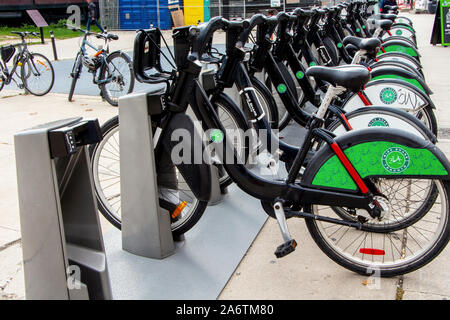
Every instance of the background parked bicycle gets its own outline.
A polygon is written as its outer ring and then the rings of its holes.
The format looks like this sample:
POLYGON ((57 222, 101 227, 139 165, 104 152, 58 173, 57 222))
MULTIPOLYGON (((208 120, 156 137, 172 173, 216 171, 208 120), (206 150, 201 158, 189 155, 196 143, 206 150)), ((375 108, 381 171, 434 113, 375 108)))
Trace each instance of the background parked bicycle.
POLYGON ((125 52, 119 51, 115 51, 109 54, 109 41, 114 40, 118 40, 118 36, 113 34, 100 34, 68 26, 74 30, 84 33, 81 46, 74 63, 71 74, 72 82, 69 94, 68 100, 72 102, 72 99, 77 81, 81 75, 82 67, 85 66, 89 72, 93 74, 93 83, 98 85, 101 91, 101 96, 113 106, 118 106, 118 98, 132 92, 134 87, 134 76, 132 67, 131 58, 125 52), (90 35, 94 36, 105 41, 105 45, 98 47, 91 43, 87 40, 90 35), (96 52, 92 54, 88 53, 88 47, 96 52))
POLYGON ((52 88, 54 83, 55 75, 53 67, 49 59, 43 55, 38 53, 31 53, 28 49, 25 39, 28 36, 39 36, 39 33, 33 32, 26 32, 12 31, 11 33, 20 36, 22 41, 19 43, 1 47, 0 74, 0 89, 14 81, 20 89, 24 88, 30 93, 37 96, 42 96, 49 92, 52 88), (13 62, 11 70, 9 70, 7 64, 12 59, 13 62), (18 83, 14 76, 15 74, 23 83, 18 83), (16 48, 18 48, 18 53, 16 54, 16 48))

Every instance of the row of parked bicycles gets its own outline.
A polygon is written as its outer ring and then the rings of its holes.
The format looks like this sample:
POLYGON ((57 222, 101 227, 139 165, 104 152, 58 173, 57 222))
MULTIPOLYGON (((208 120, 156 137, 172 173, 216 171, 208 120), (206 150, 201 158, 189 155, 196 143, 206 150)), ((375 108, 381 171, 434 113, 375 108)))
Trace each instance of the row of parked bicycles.
MULTIPOLYGON (((289 218, 304 218, 309 232, 320 249, 338 264, 357 273, 395 276, 419 269, 439 255, 449 241, 450 225, 449 220, 450 164, 442 151, 436 146, 437 124, 430 89, 425 82, 412 21, 397 14, 397 7, 390 7, 391 14, 380 14, 373 11, 374 0, 341 3, 333 7, 307 10, 299 8, 270 17, 260 14, 242 21, 230 21, 218 16, 199 26, 178 27, 173 30, 173 52, 161 51, 161 40, 165 42, 159 29, 138 30, 135 40, 132 65, 138 82, 158 85, 150 88, 148 101, 161 105, 151 115, 160 206, 170 212, 173 235, 182 235, 194 226, 207 208, 212 186, 211 165, 217 166, 220 173, 219 183, 223 189, 234 183, 244 192, 259 200, 265 212, 278 222, 284 243, 276 248, 275 255, 280 258, 294 251, 297 244, 290 234, 287 222, 289 218), (196 161, 194 152, 180 163, 173 160, 173 152, 179 143, 186 143, 188 149, 201 144, 203 151, 213 145, 212 161, 196 161), (262 174, 248 164, 254 153, 270 155, 264 166, 270 169, 274 163, 285 164, 275 175, 262 174), (193 134, 195 128, 191 113, 201 122, 204 132, 214 132, 206 142, 194 134, 179 141, 172 141, 177 128, 193 134), (303 128, 304 138, 298 138, 298 146, 288 144, 280 138, 287 126, 303 128), (213 46, 213 35, 220 30, 226 33, 225 51, 213 46), (229 134, 233 131, 252 133, 260 142, 251 146, 248 137, 229 134), (233 98, 224 91, 237 87, 238 98, 233 98)), ((100 212, 117 228, 121 228, 120 188, 119 117, 113 117, 102 126, 103 141, 90 147, 92 171, 100 212)))
MULTIPOLYGON (((102 96, 110 105, 118 106, 118 98, 132 92, 134 88, 134 78, 131 59, 124 51, 109 52, 109 42, 118 39, 117 35, 107 33, 101 34, 69 26, 70 28, 83 34, 79 51, 76 56, 70 75, 71 82, 68 100, 72 102, 75 87, 84 66, 93 76, 93 83, 99 87, 102 96), (104 41, 104 45, 97 46, 88 40, 90 36, 104 41)), ((42 96, 48 93, 53 87, 55 80, 55 72, 52 64, 49 59, 42 54, 30 52, 26 40, 30 36, 38 37, 40 33, 32 32, 11 31, 21 38, 21 42, 1 47, 0 74, 0 91, 6 85, 14 82, 17 87, 37 96, 42 96), (8 68, 8 62, 12 61, 12 66, 8 68), (19 82, 15 79, 15 75, 22 81, 19 82)))

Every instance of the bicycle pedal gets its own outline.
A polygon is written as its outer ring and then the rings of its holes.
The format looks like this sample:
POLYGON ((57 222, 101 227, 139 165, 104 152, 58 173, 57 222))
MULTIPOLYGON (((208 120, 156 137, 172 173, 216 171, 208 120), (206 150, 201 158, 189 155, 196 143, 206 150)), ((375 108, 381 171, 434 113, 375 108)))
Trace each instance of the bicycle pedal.
POLYGON ((290 239, 292 240, 287 241, 281 245, 277 247, 276 252, 275 250, 275 255, 277 258, 281 258, 295 251, 295 249, 297 245, 296 241, 294 239, 290 239))
POLYGON ((22 84, 20 84, 18 85, 19 89, 23 89, 26 87, 22 84))

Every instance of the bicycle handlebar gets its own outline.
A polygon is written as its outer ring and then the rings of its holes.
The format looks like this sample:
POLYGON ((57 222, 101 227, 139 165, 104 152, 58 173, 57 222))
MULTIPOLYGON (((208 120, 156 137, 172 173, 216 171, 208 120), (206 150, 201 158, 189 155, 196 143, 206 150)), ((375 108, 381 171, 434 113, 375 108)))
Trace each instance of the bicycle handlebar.
POLYGON ((197 55, 197 58, 201 57, 209 41, 215 32, 220 29, 225 30, 229 28, 247 28, 249 24, 249 20, 235 21, 229 21, 224 18, 219 16, 212 19, 207 23, 199 26, 198 28, 199 32, 197 37, 193 42, 192 50, 192 54, 197 55))
POLYGON ((119 38, 117 35, 113 34, 108 34, 106 35, 98 33, 85 30, 76 27, 68 24, 65 25, 74 31, 78 31, 81 32, 85 34, 85 36, 92 35, 96 36, 99 40, 101 38, 107 40, 118 40, 119 38))
POLYGON ((242 32, 241 37, 241 42, 245 44, 247 42, 251 32, 254 28, 263 24, 265 24, 269 26, 275 26, 278 22, 278 20, 276 16, 268 17, 262 14, 255 14, 249 21, 249 26, 242 32))
POLYGON ((40 33, 36 32, 20 31, 11 31, 12 34, 16 34, 22 37, 26 37, 28 35, 36 36, 36 37, 40 35, 40 33))

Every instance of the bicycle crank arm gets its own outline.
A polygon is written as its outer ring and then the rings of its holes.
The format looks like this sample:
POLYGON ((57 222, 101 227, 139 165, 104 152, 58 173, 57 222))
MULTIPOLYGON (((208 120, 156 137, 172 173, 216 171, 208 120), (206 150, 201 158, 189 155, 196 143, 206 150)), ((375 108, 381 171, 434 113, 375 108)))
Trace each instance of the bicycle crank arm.
POLYGON ((279 258, 283 257, 290 253, 294 251, 297 245, 296 240, 292 239, 287 225, 285 214, 282 203, 278 200, 273 206, 276 218, 282 234, 283 239, 285 242, 276 248, 275 255, 278 259, 279 258))

